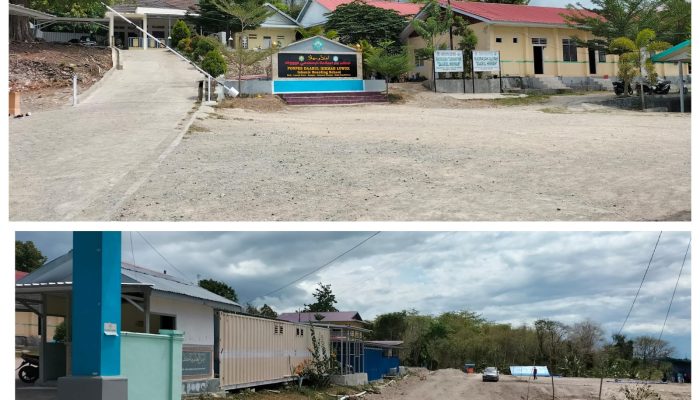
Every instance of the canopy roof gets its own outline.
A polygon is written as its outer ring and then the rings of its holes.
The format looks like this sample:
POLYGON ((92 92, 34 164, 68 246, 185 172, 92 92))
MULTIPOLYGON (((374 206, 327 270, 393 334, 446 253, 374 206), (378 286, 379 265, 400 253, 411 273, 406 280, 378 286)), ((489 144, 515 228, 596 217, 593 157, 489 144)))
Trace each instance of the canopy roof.
POLYGON ((689 39, 651 57, 653 62, 691 62, 691 40, 689 39))

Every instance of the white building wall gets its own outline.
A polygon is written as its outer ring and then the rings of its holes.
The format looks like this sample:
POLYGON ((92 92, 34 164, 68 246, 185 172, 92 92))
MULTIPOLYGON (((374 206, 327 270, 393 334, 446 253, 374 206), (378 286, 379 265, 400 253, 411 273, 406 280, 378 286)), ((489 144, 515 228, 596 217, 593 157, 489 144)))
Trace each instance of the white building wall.
POLYGON ((184 332, 184 344, 189 345, 202 345, 213 346, 214 342, 214 310, 209 306, 198 303, 195 299, 187 300, 153 293, 151 300, 151 313, 170 315, 176 316, 176 329, 184 332))

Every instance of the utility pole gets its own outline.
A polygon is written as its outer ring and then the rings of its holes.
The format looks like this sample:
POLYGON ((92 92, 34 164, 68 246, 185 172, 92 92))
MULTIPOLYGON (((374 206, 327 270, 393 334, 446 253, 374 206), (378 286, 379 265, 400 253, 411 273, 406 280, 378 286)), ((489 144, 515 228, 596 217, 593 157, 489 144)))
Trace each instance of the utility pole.
MULTIPOLYGON (((454 50, 453 45, 453 33, 452 31, 453 21, 450 21, 449 32, 449 36, 450 50, 454 50)), ((448 8, 448 10, 452 15, 451 0, 447 0, 448 8)))

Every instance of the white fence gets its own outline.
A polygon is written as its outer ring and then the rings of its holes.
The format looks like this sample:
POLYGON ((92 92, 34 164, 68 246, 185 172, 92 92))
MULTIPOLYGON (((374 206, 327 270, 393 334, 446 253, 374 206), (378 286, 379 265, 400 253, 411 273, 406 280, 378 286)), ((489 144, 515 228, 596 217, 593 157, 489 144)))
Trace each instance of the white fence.
MULTIPOLYGON (((42 39, 47 42, 67 42, 73 39, 79 39, 84 36, 90 37, 91 33, 87 32, 79 33, 81 32, 46 32, 38 30, 35 38, 42 39)), ((106 36, 98 35, 92 35, 97 40, 95 41, 100 42, 106 40, 106 36)))

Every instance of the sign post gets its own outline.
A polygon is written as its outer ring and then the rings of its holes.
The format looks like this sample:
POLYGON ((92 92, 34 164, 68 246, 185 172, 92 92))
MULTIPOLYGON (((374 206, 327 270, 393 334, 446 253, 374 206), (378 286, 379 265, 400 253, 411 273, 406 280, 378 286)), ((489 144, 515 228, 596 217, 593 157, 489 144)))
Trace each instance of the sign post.
MULTIPOLYGON (((474 50, 476 51, 472 51, 473 67, 473 71, 482 72, 499 71, 499 81, 501 76, 500 57, 500 51, 478 51, 474 50)), ((502 90, 502 82, 501 84, 501 92, 502 90)))
MULTIPOLYGON (((434 53, 434 62, 435 74, 441 72, 457 72, 464 73, 463 56, 463 50, 436 50, 434 53)), ((436 75, 434 75, 434 80, 435 88, 437 85, 437 80, 436 75)))

